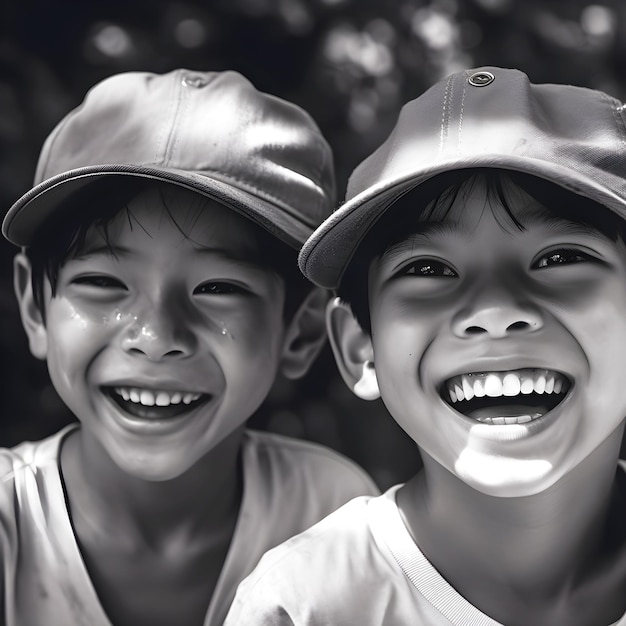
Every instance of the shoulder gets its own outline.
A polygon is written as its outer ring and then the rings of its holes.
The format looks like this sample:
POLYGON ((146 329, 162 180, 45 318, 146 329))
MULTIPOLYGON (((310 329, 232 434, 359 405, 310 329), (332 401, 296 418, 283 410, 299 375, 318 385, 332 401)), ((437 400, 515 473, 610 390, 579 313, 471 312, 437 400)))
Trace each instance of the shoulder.
POLYGON ((17 594, 18 572, 28 572, 28 582, 36 583, 37 579, 32 577, 32 572, 46 567, 40 556, 48 553, 48 533, 52 536, 48 511, 52 501, 65 503, 58 467, 59 446, 65 435, 77 426, 71 425, 43 440, 32 442, 24 442, 12 448, 0 448, 0 622, 5 614, 3 606, 10 598, 4 594, 17 594))
POLYGON ((271 474, 276 474, 284 481, 300 481, 324 485, 334 484, 352 497, 360 495, 377 495, 380 491, 370 476, 357 464, 340 453, 320 444, 297 439, 274 433, 247 430, 244 442, 247 456, 254 458, 261 466, 271 474))
POLYGON ((25 441, 11 448, 0 448, 0 476, 4 476, 6 472, 16 474, 28 468, 43 467, 51 463, 56 464, 58 456, 60 445, 65 435, 77 428, 78 424, 70 424, 53 434, 43 439, 36 441, 25 441))
POLYGON ((25 441, 12 448, 0 448, 0 514, 6 516, 8 511, 15 507, 18 502, 24 504, 24 499, 19 493, 30 498, 41 488, 40 482, 48 475, 49 470, 58 475, 58 455, 61 442, 66 433, 74 429, 77 425, 71 425, 42 440, 33 442, 25 441))
POLYGON ((0 549, 2 559, 10 558, 8 554, 17 551, 23 518, 29 516, 34 510, 39 511, 41 507, 40 502, 47 477, 50 469, 58 474, 57 464, 59 444, 65 432, 69 432, 70 426, 45 439, 34 442, 23 442, 12 448, 0 448, 0 549))
MULTIPOLYGON (((244 623, 248 617, 267 610, 271 612, 276 610, 292 617, 306 605, 311 607, 325 605, 330 596, 343 598, 347 603, 364 591, 353 577, 354 572, 368 571, 370 556, 376 551, 374 546, 375 541, 369 529, 367 510, 371 496, 361 496, 350 501, 308 529, 265 553, 256 568, 239 586, 230 614, 231 621, 226 621, 226 625, 244 623)), ((288 624, 292 622, 277 620, 277 624, 288 624)))
POLYGON ((278 568, 303 565, 310 562, 310 556, 313 552, 321 562, 328 564, 325 555, 326 551, 331 551, 337 556, 343 553, 355 555, 354 547, 369 543, 372 537, 370 530, 367 511, 369 501, 377 496, 360 496, 351 500, 306 530, 292 537, 275 548, 271 549, 264 555, 256 572, 257 577, 261 578, 278 568))

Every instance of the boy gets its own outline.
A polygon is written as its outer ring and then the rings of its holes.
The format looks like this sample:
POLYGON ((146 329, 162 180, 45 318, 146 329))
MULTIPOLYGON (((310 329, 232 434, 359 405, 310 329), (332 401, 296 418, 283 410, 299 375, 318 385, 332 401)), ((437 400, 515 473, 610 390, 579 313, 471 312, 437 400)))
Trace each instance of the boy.
POLYGON ((381 396, 393 417, 417 443, 424 467, 414 478, 378 497, 357 498, 302 534, 271 551, 239 588, 226 625, 497 625, 626 625, 626 478, 619 454, 626 412, 626 210, 624 106, 601 92, 569 86, 532 84, 521 71, 488 67, 452 75, 404 106, 390 138, 355 170, 348 185, 347 202, 313 234, 301 251, 300 266, 311 280, 340 294, 328 309, 328 327, 335 356, 346 383, 361 397, 381 396))
POLYGON ((297 269, 295 251, 331 206, 334 185, 330 150, 312 119, 297 106, 260 92, 238 73, 177 70, 166 74, 126 73, 104 80, 60 123, 43 145, 34 188, 11 207, 2 226, 5 237, 22 248, 15 261, 15 288, 32 355, 46 361, 55 388, 80 422, 39 443, 27 443, 0 453, 0 543, 3 563, 2 610, 5 625, 221 624, 240 580, 249 573, 264 550, 303 530, 357 494, 377 492, 368 476, 346 459, 322 447, 274 435, 245 431, 245 422, 262 403, 278 372, 294 379, 304 375, 324 340, 324 291, 310 288, 297 269))

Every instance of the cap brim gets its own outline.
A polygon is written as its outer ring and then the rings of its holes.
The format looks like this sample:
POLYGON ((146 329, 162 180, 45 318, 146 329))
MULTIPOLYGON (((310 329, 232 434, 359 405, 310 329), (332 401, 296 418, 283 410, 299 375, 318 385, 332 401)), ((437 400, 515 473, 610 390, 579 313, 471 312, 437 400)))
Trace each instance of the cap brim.
POLYGON ((622 219, 626 219, 626 200, 598 183, 592 178, 554 163, 531 158, 494 154, 481 156, 471 160, 440 162, 434 168, 422 170, 417 174, 412 172, 392 180, 387 180, 375 185, 347 201, 317 228, 301 249, 298 260, 300 268, 306 277, 319 286, 333 290, 338 288, 344 273, 361 241, 374 224, 398 197, 437 175, 454 170, 481 168, 511 170, 529 174, 560 186, 574 193, 585 197, 604 205, 618 214, 622 219))
POLYGON ((102 181, 103 177, 135 177, 170 183, 206 196, 228 207, 251 220, 293 248, 298 249, 312 232, 312 227, 290 216, 283 207, 218 178, 180 170, 146 166, 124 165, 98 165, 71 170, 43 181, 21 197, 7 212, 2 225, 2 234, 17 246, 29 246, 39 228, 62 206, 67 203, 78 193, 86 190, 97 181, 102 181))

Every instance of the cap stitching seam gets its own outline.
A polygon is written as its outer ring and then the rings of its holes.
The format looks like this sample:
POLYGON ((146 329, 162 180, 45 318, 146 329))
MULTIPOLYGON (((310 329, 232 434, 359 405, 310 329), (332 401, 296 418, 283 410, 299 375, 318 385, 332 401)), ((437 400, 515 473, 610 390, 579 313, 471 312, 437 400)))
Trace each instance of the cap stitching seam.
POLYGON ((440 134, 439 153, 443 152, 444 146, 447 139, 447 135, 450 112, 450 103, 452 96, 453 88, 452 77, 447 81, 443 98, 442 114, 441 123, 440 134))
POLYGON ((467 84, 464 82, 461 100, 459 117, 458 130, 458 134, 457 155, 460 155, 462 143, 463 125, 464 106, 467 92, 467 84))
POLYGON ((167 123, 171 119, 177 120, 176 119, 180 96, 180 81, 175 82, 176 92, 173 97, 169 108, 172 113, 166 117, 157 145, 156 152, 154 156, 153 164, 156 165, 161 161, 165 167, 166 166, 167 160, 167 153, 171 136, 173 132, 173 124, 167 123))
POLYGON ((166 160, 164 161, 164 165, 168 165, 176 157, 179 146, 181 142, 180 121, 185 115, 184 108, 188 106, 191 95, 189 90, 182 89, 182 81, 179 81, 177 91, 177 105, 172 126, 172 133, 168 142, 168 149, 166 153, 166 160), (172 136, 174 140, 172 144, 171 142, 172 136))

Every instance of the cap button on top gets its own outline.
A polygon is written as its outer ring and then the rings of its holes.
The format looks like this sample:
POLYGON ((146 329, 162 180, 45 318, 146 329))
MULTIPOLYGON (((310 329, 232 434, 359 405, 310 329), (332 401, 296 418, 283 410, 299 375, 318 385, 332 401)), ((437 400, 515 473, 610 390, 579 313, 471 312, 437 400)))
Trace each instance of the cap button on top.
POLYGON ((471 75, 468 79, 469 84, 476 87, 482 87, 486 86, 490 84, 495 80, 495 76, 491 72, 485 71, 477 71, 471 75))
POLYGON ((206 77, 197 75, 185 75, 182 79, 182 85, 187 87, 202 88, 208 83, 208 79, 206 77))

